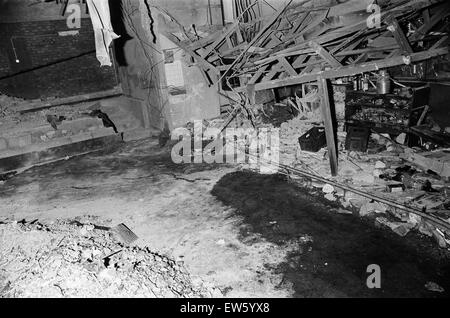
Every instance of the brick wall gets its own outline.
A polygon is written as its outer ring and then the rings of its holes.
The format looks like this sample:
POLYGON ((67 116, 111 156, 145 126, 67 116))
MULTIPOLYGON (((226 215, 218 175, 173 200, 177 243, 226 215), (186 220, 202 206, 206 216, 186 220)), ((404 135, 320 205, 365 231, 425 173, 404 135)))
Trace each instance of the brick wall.
POLYGON ((0 23, 0 92, 15 96, 29 99, 53 97, 63 97, 77 95, 109 89, 117 85, 114 67, 101 67, 95 56, 95 47, 94 36, 90 19, 82 19, 81 27, 78 31, 78 35, 71 35, 61 36, 58 32, 68 31, 65 20, 27 22, 13 23, 0 23), (27 72, 30 68, 35 70, 27 72), (13 73, 18 75, 10 77, 13 73))

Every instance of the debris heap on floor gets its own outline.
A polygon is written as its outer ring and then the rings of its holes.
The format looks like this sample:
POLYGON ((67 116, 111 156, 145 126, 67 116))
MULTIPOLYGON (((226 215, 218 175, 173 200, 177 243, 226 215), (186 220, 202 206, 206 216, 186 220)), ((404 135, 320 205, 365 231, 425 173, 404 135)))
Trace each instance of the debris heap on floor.
POLYGON ((38 221, 26 222, 8 221, 0 222, 0 297, 146 297, 212 297, 217 296, 218 291, 205 285, 202 281, 191 277, 182 264, 148 249, 124 244, 116 231, 107 231, 108 227, 98 226, 98 219, 84 216, 82 220, 58 220, 45 224, 38 221), (95 219, 96 225, 91 222, 95 219))

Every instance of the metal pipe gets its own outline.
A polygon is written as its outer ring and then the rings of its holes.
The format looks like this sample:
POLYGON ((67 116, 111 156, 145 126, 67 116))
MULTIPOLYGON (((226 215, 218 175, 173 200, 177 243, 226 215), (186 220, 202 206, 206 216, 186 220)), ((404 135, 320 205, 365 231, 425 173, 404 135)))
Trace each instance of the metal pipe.
POLYGON ((406 212, 414 214, 419 216, 433 224, 438 227, 445 229, 446 231, 450 231, 450 224, 442 220, 427 214, 419 210, 408 207, 387 199, 368 193, 334 181, 303 171, 299 169, 278 163, 279 164, 275 164, 264 159, 250 154, 247 155, 256 159, 259 159, 260 162, 280 168, 284 169, 298 175, 322 182, 327 183, 334 186, 354 193, 362 196, 388 205, 397 208, 406 212))

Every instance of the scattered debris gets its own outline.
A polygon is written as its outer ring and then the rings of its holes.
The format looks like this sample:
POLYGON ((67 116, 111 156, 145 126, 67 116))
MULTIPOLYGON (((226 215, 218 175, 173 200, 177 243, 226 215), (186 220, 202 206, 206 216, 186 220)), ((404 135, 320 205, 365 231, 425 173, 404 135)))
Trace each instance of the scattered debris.
POLYGON ((327 194, 333 193, 335 190, 333 186, 328 184, 325 184, 322 189, 323 192, 327 194))
POLYGON ((13 297, 175 297, 209 297, 218 296, 218 291, 203 284, 201 280, 191 278, 182 264, 148 249, 135 246, 131 247, 125 246, 113 236, 111 232, 96 228, 97 226, 89 222, 84 222, 80 230, 79 223, 68 220, 57 220, 46 225, 36 220, 31 222, 9 222, 0 225, 0 297, 6 298, 13 297))
POLYGON ((440 286, 437 284, 433 282, 430 281, 425 284, 425 288, 430 291, 434 292, 438 292, 440 293, 445 292, 445 289, 440 286))
POLYGON ((61 124, 66 118, 65 116, 47 115, 46 118, 48 123, 50 123, 50 124, 54 130, 55 130, 59 129, 56 127, 61 124))
POLYGON ((386 168, 386 164, 380 161, 377 161, 375 164, 375 169, 384 169, 386 168))
POLYGON ((337 208, 339 209, 333 209, 330 211, 340 214, 353 214, 353 212, 349 210, 341 208, 337 208))
POLYGON ((224 239, 220 239, 215 243, 220 246, 224 246, 226 243, 224 239))
POLYGON ((325 194, 324 198, 330 201, 335 201, 338 199, 332 194, 334 193, 329 193, 325 194))
POLYGON ((438 244, 440 248, 446 248, 447 244, 444 233, 438 229, 433 229, 432 231, 432 235, 438 244))
POLYGON ((386 213, 386 212, 388 208, 386 205, 378 202, 368 202, 370 203, 366 203, 361 206, 359 213, 360 216, 365 216, 372 212, 379 213, 386 213))
POLYGON ((376 219, 376 223, 374 224, 381 226, 385 226, 389 228, 395 233, 402 237, 406 236, 413 227, 414 229, 414 225, 409 223, 397 222, 393 222, 384 217, 377 217, 376 219))

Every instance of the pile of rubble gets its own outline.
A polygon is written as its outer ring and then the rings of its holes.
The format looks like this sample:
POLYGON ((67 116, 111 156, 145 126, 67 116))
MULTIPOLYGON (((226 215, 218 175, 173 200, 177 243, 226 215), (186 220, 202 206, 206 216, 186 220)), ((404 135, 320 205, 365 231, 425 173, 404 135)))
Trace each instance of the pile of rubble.
POLYGON ((44 225, 37 221, 31 222, 0 222, 0 298, 15 297, 182 297, 216 297, 218 292, 198 279, 192 279, 182 264, 148 249, 124 244, 113 231, 108 231, 106 227, 93 225, 90 218, 82 223, 78 221, 58 220, 44 225))
MULTIPOLYGON (((337 177, 332 176, 325 140, 319 151, 307 151, 300 146, 299 138, 314 127, 323 127, 323 123, 320 108, 313 97, 306 102, 300 98, 290 97, 281 101, 284 107, 279 106, 277 111, 267 112, 272 109, 266 105, 252 109, 253 118, 248 117, 246 111, 240 111, 233 120, 219 119, 203 122, 203 131, 212 127, 219 131, 226 127, 257 128, 253 131, 264 128, 270 131, 279 128, 279 163, 284 166, 291 167, 334 182, 335 186, 325 183, 294 176, 303 186, 310 187, 324 196, 327 200, 340 205, 339 211, 356 212, 361 216, 375 216, 377 225, 387 227, 403 237, 411 230, 415 229, 437 241, 440 247, 450 246, 450 233, 447 233, 450 228, 450 154, 448 150, 440 148, 430 151, 407 147, 404 133, 393 139, 387 134, 370 133, 367 152, 346 150, 347 135, 344 125, 345 99, 345 87, 334 85, 334 99, 338 123, 337 136, 338 157, 339 161, 337 177), (405 207, 420 211, 449 225, 440 228, 415 214, 402 211, 397 208, 370 198, 370 195, 385 199, 405 207), (297 114, 280 124, 280 117, 284 117, 288 106, 298 110, 297 114), (343 189, 350 187, 369 194, 368 198, 347 190, 343 189), (272 125, 266 118, 275 118, 272 125), (336 183, 345 187, 336 186, 336 183)), ((226 154, 230 151, 248 149, 248 140, 237 136, 237 140, 227 141, 224 148, 226 154)), ((252 168, 247 159, 242 168, 252 168)), ((194 134, 193 126, 187 128, 194 134)), ((270 102, 272 107, 278 103, 270 102)))
MULTIPOLYGON (((303 151, 297 139, 311 128, 320 124, 297 117, 281 125, 280 134, 280 163, 284 165, 302 170, 345 186, 360 190, 408 207, 414 208, 448 223, 450 229, 450 182, 448 173, 450 168, 449 152, 443 149, 427 152, 410 148, 390 139, 388 135, 371 134, 368 152, 345 151, 346 133, 341 125, 338 130, 339 168, 338 176, 332 178, 326 148, 321 148, 318 152, 303 151)), ((374 215, 376 225, 389 228, 399 235, 404 236, 411 230, 415 229, 428 236, 433 237, 442 249, 450 245, 450 233, 447 229, 437 227, 418 216, 411 213, 407 213, 388 205, 323 182, 318 182, 297 178, 302 185, 309 187, 321 194, 324 198, 341 206, 340 211, 356 211, 361 216, 374 215)))

